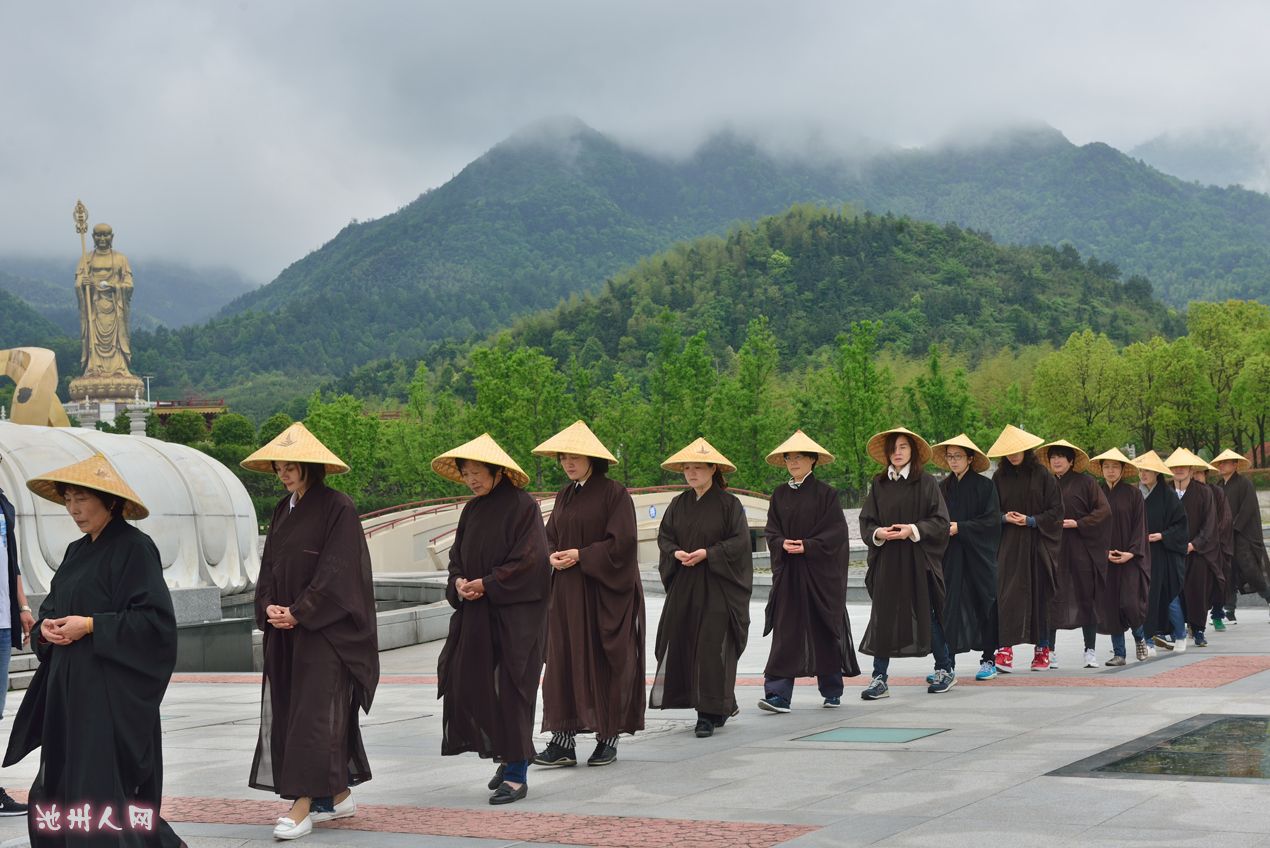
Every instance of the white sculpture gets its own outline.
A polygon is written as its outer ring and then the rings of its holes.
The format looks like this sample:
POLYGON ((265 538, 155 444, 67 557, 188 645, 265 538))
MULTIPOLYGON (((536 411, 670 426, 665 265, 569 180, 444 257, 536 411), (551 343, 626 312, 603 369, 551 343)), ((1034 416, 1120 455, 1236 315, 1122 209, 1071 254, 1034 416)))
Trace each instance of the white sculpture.
POLYGON ((236 594, 253 586, 260 570, 257 549, 258 528, 253 503, 240 481, 220 462, 190 447, 137 435, 124 436, 77 428, 57 428, 0 422, 0 486, 16 507, 20 565, 28 593, 44 593, 69 543, 81 535, 64 510, 31 494, 24 484, 30 477, 86 458, 96 451, 105 454, 150 510, 150 517, 137 523, 157 544, 168 585, 174 589, 216 586, 224 594, 236 594))

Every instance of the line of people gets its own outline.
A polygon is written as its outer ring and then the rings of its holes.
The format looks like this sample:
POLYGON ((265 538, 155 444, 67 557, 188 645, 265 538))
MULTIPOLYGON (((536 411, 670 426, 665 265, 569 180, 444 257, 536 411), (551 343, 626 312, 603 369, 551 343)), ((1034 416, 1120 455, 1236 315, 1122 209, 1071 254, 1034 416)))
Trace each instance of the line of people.
MULTIPOLYGON (((534 449, 559 463, 566 476, 545 522, 522 469, 487 433, 433 459, 433 471, 470 489, 450 549, 446 597, 455 610, 438 664, 443 756, 473 752, 496 763, 489 804, 509 804, 528 796, 528 768, 577 766, 577 734, 594 734, 591 768, 615 763, 621 736, 641 731, 647 708, 695 710, 695 736, 708 739, 739 713, 735 672, 749 635, 753 545, 744 507, 725 482, 736 466, 702 437, 666 459, 662 467, 683 475, 686 486, 660 516, 657 567, 666 595, 654 643, 655 675, 646 691, 645 616, 633 499, 609 474, 617 459, 580 420, 534 449), (541 680, 546 746, 536 749, 533 719, 541 680)), ((1181 447, 1163 461, 1153 452, 1131 459, 1115 448, 1091 459, 1081 448, 1008 426, 986 452, 963 434, 933 446, 902 426, 876 434, 866 448, 880 467, 858 516, 872 606, 860 650, 874 659, 864 700, 887 698, 890 658, 934 656, 927 692, 941 695, 956 686, 956 654, 979 653, 978 680, 1015 670, 1014 645, 1034 644, 1033 671, 1057 667, 1053 640, 1058 629, 1083 629, 1086 667, 1095 666, 1095 634, 1111 636, 1113 666, 1126 664, 1126 631, 1141 661, 1157 648, 1174 651, 1205 645, 1207 624, 1219 630, 1234 622, 1238 594, 1267 593, 1267 558, 1247 460, 1227 450, 1209 463, 1181 447), (928 463, 948 472, 940 481, 926 471, 928 463)), ((162 769, 158 709, 175 661, 175 622, 154 542, 126 521, 145 517, 145 506, 104 457, 98 455, 27 482, 32 492, 65 506, 85 536, 70 546, 31 631, 41 665, 18 711, 5 765, 40 747, 41 767, 29 797, 46 811, 82 802, 151 816, 149 829, 99 835, 103 844, 182 844, 159 815, 162 769)), ((260 729, 248 783, 293 802, 273 831, 280 841, 304 837, 315 824, 357 814, 350 788, 372 777, 357 718, 372 707, 379 672, 370 557, 353 502, 325 481, 349 467, 298 422, 242 462, 245 469, 276 475, 286 492, 272 514, 256 591, 256 622, 264 634, 260 729)), ((771 495, 764 533, 773 571, 763 630, 771 639, 760 711, 790 713, 796 678, 815 677, 823 708, 841 707, 845 678, 861 674, 846 607, 850 533, 836 490, 814 476, 833 456, 800 429, 766 457, 790 475, 771 495)), ((92 844, 44 819, 29 817, 33 845, 92 844)))

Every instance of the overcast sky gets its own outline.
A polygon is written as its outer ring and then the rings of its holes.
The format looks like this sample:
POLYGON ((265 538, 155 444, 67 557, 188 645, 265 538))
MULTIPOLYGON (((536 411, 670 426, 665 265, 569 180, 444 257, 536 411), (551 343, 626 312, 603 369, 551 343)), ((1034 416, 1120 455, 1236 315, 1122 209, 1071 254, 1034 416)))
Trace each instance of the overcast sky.
POLYGON ((1125 149, 1160 134, 1229 127, 1270 129, 1269 4, 1168 2, 893 2, 693 0, 481 2, 246 0, 238 2, 0 2, 0 253, 79 254, 70 211, 82 197, 94 222, 111 222, 123 252, 235 267, 263 282, 328 239, 351 219, 381 217, 437 185, 513 131, 544 116, 573 114, 605 133, 666 151, 682 151, 723 123, 833 139, 860 136, 906 145, 929 145, 956 132, 1024 121, 1050 123, 1078 144, 1098 139, 1125 149))

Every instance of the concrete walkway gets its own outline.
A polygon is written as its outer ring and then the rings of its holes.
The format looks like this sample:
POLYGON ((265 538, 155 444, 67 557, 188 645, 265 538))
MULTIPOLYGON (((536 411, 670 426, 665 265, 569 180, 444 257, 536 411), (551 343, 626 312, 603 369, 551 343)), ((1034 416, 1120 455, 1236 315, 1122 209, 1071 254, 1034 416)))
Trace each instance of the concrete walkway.
MULTIPOLYGON (((850 681, 842 709, 823 710, 813 683, 799 684, 792 714, 774 716, 756 710, 768 644, 761 636, 762 607, 752 609, 755 626, 740 666, 742 714, 710 739, 697 740, 689 711, 649 712, 646 732, 622 740, 618 763, 605 768, 531 769, 529 799, 497 810, 486 804, 491 765, 473 756, 440 758, 440 710, 434 678, 439 642, 383 653, 384 683, 363 728, 376 779, 354 790, 362 810, 356 818, 320 827, 304 843, 328 846, 506 846, 510 845, 697 846, 1056 846, 1069 845, 1270 846, 1270 820, 1262 814, 1270 783, 1056 777, 1046 773, 1201 713, 1270 714, 1270 622, 1263 604, 1243 609, 1239 626, 1209 636, 1211 647, 1113 669, 1081 670, 1079 632, 1060 633, 1057 672, 1021 672, 982 684, 965 679, 947 695, 927 695, 921 679, 930 669, 929 659, 893 661, 891 698, 870 704, 857 699, 867 675, 850 681), (942 732, 904 743, 800 740, 813 733, 842 728, 925 728, 942 732)), ((184 676, 173 683, 164 705, 165 814, 192 848, 272 846, 271 824, 289 805, 245 786, 257 732, 259 685, 250 675, 184 676)), ((14 794, 28 786, 38 762, 34 755, 3 773, 3 784, 14 794)), ((23 819, 0 819, 0 845, 25 845, 23 819)), ((854 604, 850 610, 857 642, 867 622, 868 607, 854 604)), ((649 597, 650 644, 661 600, 649 597)), ((974 676, 975 657, 958 658, 966 679, 974 676)), ((1108 640, 1100 636, 1099 660, 1109 656, 1108 640)), ((588 755, 592 740, 579 738, 579 755, 588 755)))

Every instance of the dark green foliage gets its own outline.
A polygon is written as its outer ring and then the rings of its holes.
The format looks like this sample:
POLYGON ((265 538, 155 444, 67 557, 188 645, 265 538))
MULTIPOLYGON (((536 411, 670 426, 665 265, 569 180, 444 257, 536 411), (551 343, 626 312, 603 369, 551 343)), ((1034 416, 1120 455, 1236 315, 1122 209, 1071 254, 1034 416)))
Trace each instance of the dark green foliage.
POLYGON ((168 416, 162 428, 162 438, 166 441, 189 445, 206 440, 207 434, 207 427, 203 417, 194 412, 182 411, 168 416))
MULTIPOLYGON (((0 349, 23 346, 34 346, 49 347, 55 342, 64 338, 64 334, 55 326, 22 301, 7 291, 0 289, 0 349)), ((72 304, 74 295, 71 291, 72 304)))
POLYGON ((254 446, 256 440, 256 429, 252 422, 244 416, 236 413, 225 413, 214 419, 210 434, 212 443, 219 446, 234 445, 254 446))
POLYGON ((850 215, 798 206, 787 214, 734 230, 725 239, 705 238, 650 258, 608 282, 599 295, 574 298, 554 310, 520 321, 513 332, 522 343, 544 348, 560 361, 593 341, 605 355, 633 368, 656 343, 656 315, 668 309, 683 328, 702 329, 716 358, 741 347, 748 323, 762 313, 780 340, 786 367, 797 365, 833 340, 850 322, 878 320, 878 343, 910 356, 924 356, 934 343, 974 358, 1004 347, 1048 341, 1059 345, 1074 331, 1089 327, 1123 343, 1161 333, 1174 336, 1183 326, 1176 316, 1156 302, 1129 299, 1115 269, 1082 258, 1072 249, 1005 247, 954 225, 938 226, 888 216, 850 215))

